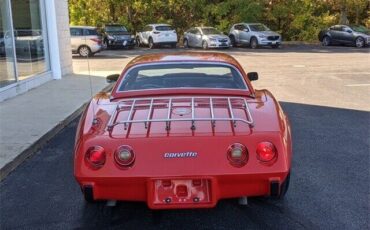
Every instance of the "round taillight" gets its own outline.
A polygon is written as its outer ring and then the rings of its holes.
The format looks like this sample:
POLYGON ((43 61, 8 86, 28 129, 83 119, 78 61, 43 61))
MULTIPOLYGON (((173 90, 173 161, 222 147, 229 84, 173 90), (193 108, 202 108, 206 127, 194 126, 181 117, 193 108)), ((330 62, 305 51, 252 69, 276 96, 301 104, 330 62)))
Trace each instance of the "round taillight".
POLYGON ((103 166, 105 163, 106 159, 106 155, 104 150, 105 149, 99 146, 95 146, 89 148, 86 153, 86 159, 91 166, 95 168, 99 168, 103 166))
POLYGON ((262 142, 257 145, 257 151, 256 149, 258 159, 263 162, 269 162, 277 158, 277 151, 275 146, 270 142, 262 142))
POLYGON ((234 145, 229 146, 227 153, 227 157, 231 164, 236 167, 241 167, 245 165, 247 163, 248 159, 248 152, 247 148, 243 145, 239 143, 232 144, 234 145))
POLYGON ((135 159, 135 155, 131 147, 126 145, 124 146, 120 146, 116 151, 114 157, 117 164, 121 166, 127 167, 132 165, 135 159))

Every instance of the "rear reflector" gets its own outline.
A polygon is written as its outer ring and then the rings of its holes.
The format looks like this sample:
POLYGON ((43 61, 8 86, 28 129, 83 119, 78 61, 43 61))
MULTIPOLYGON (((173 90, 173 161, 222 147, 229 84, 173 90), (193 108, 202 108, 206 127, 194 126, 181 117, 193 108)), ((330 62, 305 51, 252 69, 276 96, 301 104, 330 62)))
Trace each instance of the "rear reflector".
POLYGON ((227 151, 227 158, 233 166, 237 167, 241 167, 245 165, 247 163, 248 159, 248 152, 247 148, 243 145, 239 143, 236 143, 230 146, 229 147, 227 151))
POLYGON ((95 147, 90 147, 87 151, 85 156, 86 161, 90 164, 89 165, 96 169, 101 168, 105 163, 106 159, 106 155, 104 150, 105 149, 99 146, 93 146, 95 147))
POLYGON ((256 153, 257 151, 257 158, 262 162, 269 162, 277 158, 277 151, 275 146, 270 142, 260 142, 257 146, 256 153))
POLYGON ((131 166, 134 162, 135 158, 135 156, 134 152, 130 146, 124 145, 125 146, 120 146, 116 151, 114 155, 115 160, 118 165, 121 166, 127 167, 131 166))

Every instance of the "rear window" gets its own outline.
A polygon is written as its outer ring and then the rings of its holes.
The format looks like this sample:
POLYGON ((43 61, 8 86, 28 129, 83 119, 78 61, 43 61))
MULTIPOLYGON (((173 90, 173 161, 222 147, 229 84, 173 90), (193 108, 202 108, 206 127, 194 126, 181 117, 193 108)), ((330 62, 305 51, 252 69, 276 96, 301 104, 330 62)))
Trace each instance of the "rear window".
POLYGON ((222 34, 221 32, 214 28, 202 28, 203 34, 208 35, 222 34))
POLYGON ((253 31, 259 32, 260 31, 267 31, 271 30, 264 25, 262 24, 251 24, 253 25, 249 25, 250 29, 253 31))
POLYGON ((110 26, 106 26, 105 29, 106 32, 127 32, 128 30, 127 31, 126 27, 118 25, 114 26, 112 25, 108 25, 110 26))
POLYGON ((82 36, 82 32, 83 30, 79 28, 70 28, 70 32, 72 36, 82 36))
POLYGON ((245 82, 239 72, 231 66, 219 64, 197 63, 198 64, 190 63, 182 64, 158 64, 138 66, 133 68, 127 72, 119 88, 119 91, 126 91, 150 89, 155 89, 188 88, 201 88, 224 89, 247 89, 245 82))
POLYGON ((172 26, 157 26, 155 27, 157 31, 169 31, 174 30, 172 26))

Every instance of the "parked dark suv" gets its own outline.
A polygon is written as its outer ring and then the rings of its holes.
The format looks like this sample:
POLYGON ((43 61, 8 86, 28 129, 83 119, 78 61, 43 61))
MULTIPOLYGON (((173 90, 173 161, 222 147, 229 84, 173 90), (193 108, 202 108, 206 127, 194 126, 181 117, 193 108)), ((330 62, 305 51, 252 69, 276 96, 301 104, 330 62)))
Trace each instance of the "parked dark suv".
POLYGON ((320 31, 318 37, 323 46, 326 46, 334 44, 343 44, 354 45, 359 48, 363 47, 370 44, 370 31, 366 27, 353 25, 354 26, 340 25, 335 25, 325 30, 320 31))
POLYGON ((102 28, 101 30, 103 43, 108 49, 113 47, 120 48, 133 48, 135 45, 135 36, 128 31, 125 26, 117 24, 105 24, 102 28))

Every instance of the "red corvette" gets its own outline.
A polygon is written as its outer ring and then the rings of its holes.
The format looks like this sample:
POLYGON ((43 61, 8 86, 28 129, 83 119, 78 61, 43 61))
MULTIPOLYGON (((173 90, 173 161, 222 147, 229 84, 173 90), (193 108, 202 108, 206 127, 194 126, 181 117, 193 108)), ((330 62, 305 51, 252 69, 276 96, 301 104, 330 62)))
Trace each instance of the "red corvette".
POLYGON ((187 52, 175 54, 153 54, 140 56, 131 61, 120 75, 112 75, 107 77, 108 82, 117 81, 111 93, 100 93, 94 97, 82 115, 77 131, 74 153, 74 175, 80 186, 86 200, 90 202, 101 200, 112 201, 138 201, 147 202, 148 206, 153 209, 204 208, 214 207, 220 199, 261 196, 283 197, 288 189, 292 152, 291 133, 288 119, 279 104, 268 90, 255 90, 250 82, 259 78, 256 72, 246 74, 239 63, 229 55, 217 53, 197 53, 187 52))

